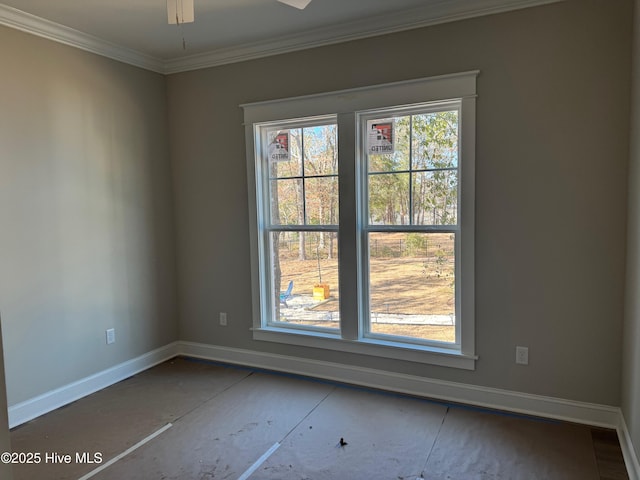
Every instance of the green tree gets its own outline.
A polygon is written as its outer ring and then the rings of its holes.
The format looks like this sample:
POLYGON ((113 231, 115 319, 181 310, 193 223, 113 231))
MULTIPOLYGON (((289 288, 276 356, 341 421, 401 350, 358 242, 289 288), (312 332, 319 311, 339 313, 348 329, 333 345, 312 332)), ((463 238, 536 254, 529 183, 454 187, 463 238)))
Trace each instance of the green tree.
POLYGON ((417 173, 413 177, 413 204, 414 224, 450 224, 456 222, 457 191, 458 181, 457 169, 458 163, 458 111, 445 111, 412 116, 413 156, 414 170, 431 170, 417 173))

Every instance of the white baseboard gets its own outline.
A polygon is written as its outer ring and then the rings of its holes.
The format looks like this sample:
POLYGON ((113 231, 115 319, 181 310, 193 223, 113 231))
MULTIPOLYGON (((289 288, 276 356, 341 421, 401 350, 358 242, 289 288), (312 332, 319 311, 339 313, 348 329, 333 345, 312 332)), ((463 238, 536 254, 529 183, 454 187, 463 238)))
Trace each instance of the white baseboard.
POLYGON ((482 407, 612 429, 616 429, 630 480, 640 480, 640 468, 634 447, 623 416, 619 407, 615 407, 478 386, 426 378, 334 363, 226 347, 181 341, 178 348, 180 355, 300 375, 403 393, 445 401, 482 407))
POLYGON ((617 431, 619 440, 630 480, 640 480, 640 463, 637 455, 624 417, 621 412, 620 417, 620 423, 617 431))
POLYGON ((15 427, 95 392, 118 382, 178 355, 179 342, 175 342, 115 366, 54 390, 17 404, 8 407, 9 428, 15 427))
POLYGON ((421 377, 309 359, 181 341, 178 348, 182 355, 193 357, 301 375, 430 398, 450 402, 460 403, 518 413, 614 429, 619 426, 620 408, 595 404, 522 393, 499 389, 432 379, 421 377))
POLYGON ((523 393, 427 378, 329 362, 191 342, 175 342, 103 371, 8 408, 9 424, 12 428, 113 384, 179 355, 305 376, 419 396, 441 401, 458 403, 613 429, 617 430, 630 480, 640 480, 640 468, 635 450, 623 416, 619 408, 615 407, 523 393))

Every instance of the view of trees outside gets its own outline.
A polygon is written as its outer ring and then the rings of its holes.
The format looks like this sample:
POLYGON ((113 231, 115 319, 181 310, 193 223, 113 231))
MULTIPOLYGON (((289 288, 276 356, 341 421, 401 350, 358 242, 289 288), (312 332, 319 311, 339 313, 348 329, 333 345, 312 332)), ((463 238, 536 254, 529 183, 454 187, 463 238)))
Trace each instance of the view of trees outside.
POLYGON ((369 306, 370 332, 377 333, 451 342, 455 342, 455 232, 432 232, 419 231, 422 226, 442 226, 457 225, 458 182, 458 110, 399 116, 392 119, 374 119, 367 123, 372 124, 392 120, 395 128, 394 153, 368 156, 368 190, 369 306), (399 226, 398 231, 375 232, 376 226, 399 226), (416 231, 410 231, 412 226, 417 226, 416 231))
POLYGON ((457 110, 399 117, 393 119, 395 124, 395 150, 394 154, 376 155, 369 155, 369 224, 374 225, 380 224, 391 225, 455 225, 457 220, 458 114, 457 110))
MULTIPOLYGON (((370 331, 377 334, 396 335, 449 342, 455 341, 455 229, 457 222, 458 188, 458 110, 451 110, 399 116, 378 121, 392 121, 394 126, 394 153, 368 155, 367 179, 369 282, 370 331), (437 226, 436 231, 424 231, 424 226, 437 226), (394 226, 400 231, 387 231, 394 226), (377 226, 386 231, 376 231, 377 226)), ((274 319, 292 324, 339 329, 338 260, 337 229, 339 205, 338 183, 337 130, 336 124, 289 129, 289 160, 269 162, 270 184, 271 239, 272 283, 280 289, 274 292, 274 319), (318 284, 327 284, 330 289, 329 298, 313 298, 314 287, 318 284), (294 282, 292 296, 282 299, 280 294, 286 291, 290 281, 294 282)))
POLYGON ((319 326, 327 328, 338 328, 339 314, 339 304, 337 227, 339 210, 337 140, 337 124, 289 129, 289 161, 270 161, 270 182, 271 224, 289 227, 280 231, 272 231, 271 236, 272 285, 280 285, 280 290, 274 292, 274 318, 291 323, 320 320, 319 326), (313 288, 320 284, 328 284, 330 295, 329 299, 313 300, 313 288), (334 310, 328 313, 313 311, 314 307, 326 300, 330 300, 334 310), (280 293, 285 291, 292 280, 294 296, 281 302, 280 293), (333 226, 333 232, 317 227, 333 226), (296 226, 306 227, 297 231, 296 226), (301 303, 300 308, 293 308, 301 303))
POLYGON ((451 342, 455 341, 455 257, 454 253, 455 235, 451 233, 377 233, 369 233, 369 289, 370 331, 377 334, 394 335, 451 342))

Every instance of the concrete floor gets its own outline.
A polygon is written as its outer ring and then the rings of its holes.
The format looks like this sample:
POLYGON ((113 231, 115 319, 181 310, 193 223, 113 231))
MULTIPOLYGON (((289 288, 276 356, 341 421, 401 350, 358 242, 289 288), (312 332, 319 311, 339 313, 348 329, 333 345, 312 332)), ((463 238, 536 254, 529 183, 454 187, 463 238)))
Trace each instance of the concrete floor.
POLYGON ((14 465, 15 480, 50 479, 141 479, 325 480, 335 479, 530 479, 626 479, 615 434, 600 431, 596 437, 589 427, 511 415, 289 376, 177 358, 14 429, 10 435, 14 452, 40 453, 40 464, 14 465), (606 466, 595 451, 607 451, 606 466))

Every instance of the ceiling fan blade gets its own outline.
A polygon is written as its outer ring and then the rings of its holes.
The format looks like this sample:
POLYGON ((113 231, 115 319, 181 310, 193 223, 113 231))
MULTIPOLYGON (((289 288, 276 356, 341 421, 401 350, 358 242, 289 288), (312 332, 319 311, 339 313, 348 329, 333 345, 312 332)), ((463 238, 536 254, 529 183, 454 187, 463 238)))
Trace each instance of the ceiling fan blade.
POLYGON ((287 5, 297 8, 301 10, 307 7, 307 5, 312 1, 310 0, 277 0, 280 2, 287 5))

